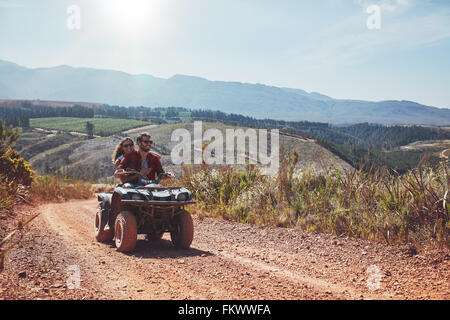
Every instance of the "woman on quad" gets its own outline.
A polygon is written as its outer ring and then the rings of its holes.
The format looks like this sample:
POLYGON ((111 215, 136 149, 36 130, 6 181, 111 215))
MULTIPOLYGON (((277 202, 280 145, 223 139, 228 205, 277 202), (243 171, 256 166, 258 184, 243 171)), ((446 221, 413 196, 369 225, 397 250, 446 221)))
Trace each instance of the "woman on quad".
POLYGON ((116 147, 113 153, 112 158, 112 162, 115 166, 117 168, 124 157, 125 155, 135 151, 134 144, 133 140, 131 138, 127 137, 128 138, 123 139, 116 147))

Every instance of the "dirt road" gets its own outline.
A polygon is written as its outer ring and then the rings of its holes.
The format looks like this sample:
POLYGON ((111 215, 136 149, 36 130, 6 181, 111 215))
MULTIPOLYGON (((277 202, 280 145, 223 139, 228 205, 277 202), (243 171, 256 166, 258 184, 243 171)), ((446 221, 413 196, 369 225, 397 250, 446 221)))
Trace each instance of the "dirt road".
POLYGON ((448 251, 435 249, 417 253, 406 246, 389 246, 370 242, 290 229, 241 224, 208 218, 200 219, 194 216, 195 232, 191 250, 178 250, 171 245, 169 233, 158 241, 148 241, 140 235, 134 252, 124 254, 116 251, 113 243, 104 244, 96 242, 93 233, 93 219, 97 202, 92 200, 52 204, 45 204, 29 210, 29 214, 39 211, 41 215, 32 222, 30 229, 19 246, 9 253, 5 265, 5 271, 0 274, 1 289, 0 297, 10 299, 252 299, 450 299, 450 257, 448 251), (79 286, 67 269, 79 270, 79 286))

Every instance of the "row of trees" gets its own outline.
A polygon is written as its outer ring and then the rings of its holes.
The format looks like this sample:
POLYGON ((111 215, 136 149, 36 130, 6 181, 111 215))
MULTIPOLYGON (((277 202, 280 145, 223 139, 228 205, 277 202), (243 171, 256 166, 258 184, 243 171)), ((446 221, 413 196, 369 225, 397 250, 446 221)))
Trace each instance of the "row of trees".
POLYGON ((16 127, 28 128, 30 127, 30 123, 29 118, 27 115, 12 115, 6 114, 8 115, 0 115, 0 119, 4 120, 5 125, 16 127))
POLYGON ((415 141, 432 140, 439 140, 450 139, 450 131, 434 128, 424 127, 415 125, 413 126, 386 126, 374 124, 362 123, 349 126, 337 128, 335 130, 353 137, 358 137, 360 145, 380 150, 391 150, 397 147, 405 145, 415 141))
POLYGON ((268 119, 258 119, 248 116, 237 114, 228 114, 220 111, 206 110, 189 110, 191 118, 195 120, 220 121, 231 124, 249 127, 271 128, 288 129, 294 129, 298 131, 305 131, 305 129, 314 128, 327 128, 330 126, 326 123, 303 121, 291 121, 268 119))
POLYGON ((68 107, 58 107, 37 105, 33 105, 29 102, 9 101, 0 105, 0 117, 6 125, 11 125, 14 127, 29 127, 29 118, 56 117, 67 117, 90 118, 94 118, 94 109, 80 105, 76 105, 68 107))
POLYGON ((163 107, 152 108, 141 106, 135 106, 127 107, 119 106, 101 105, 97 105, 92 108, 95 114, 96 115, 106 117, 121 118, 128 119, 126 118, 143 119, 166 118, 170 118, 179 117, 179 112, 186 112, 190 110, 178 107, 173 107, 161 108, 163 107))

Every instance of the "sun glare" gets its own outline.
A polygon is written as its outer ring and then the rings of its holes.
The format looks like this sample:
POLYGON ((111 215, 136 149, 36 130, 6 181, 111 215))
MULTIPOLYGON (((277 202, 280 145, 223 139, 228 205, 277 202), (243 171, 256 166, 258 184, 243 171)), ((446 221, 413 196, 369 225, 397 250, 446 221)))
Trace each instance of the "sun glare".
POLYGON ((158 15, 156 14, 157 6, 157 1, 153 0, 108 0, 106 7, 107 18, 117 27, 124 32, 136 31, 140 29, 147 28, 150 26, 155 26, 156 20, 158 15))

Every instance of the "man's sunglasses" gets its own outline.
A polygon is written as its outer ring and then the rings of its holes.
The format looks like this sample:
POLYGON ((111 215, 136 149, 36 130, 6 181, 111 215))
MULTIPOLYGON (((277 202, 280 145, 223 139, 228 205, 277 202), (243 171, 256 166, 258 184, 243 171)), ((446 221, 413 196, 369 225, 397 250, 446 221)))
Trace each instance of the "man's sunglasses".
POLYGON ((151 140, 142 140, 142 143, 147 144, 153 144, 153 141, 151 140))
POLYGON ((124 144, 123 147, 127 148, 128 147, 132 147, 135 145, 133 144, 124 144))

